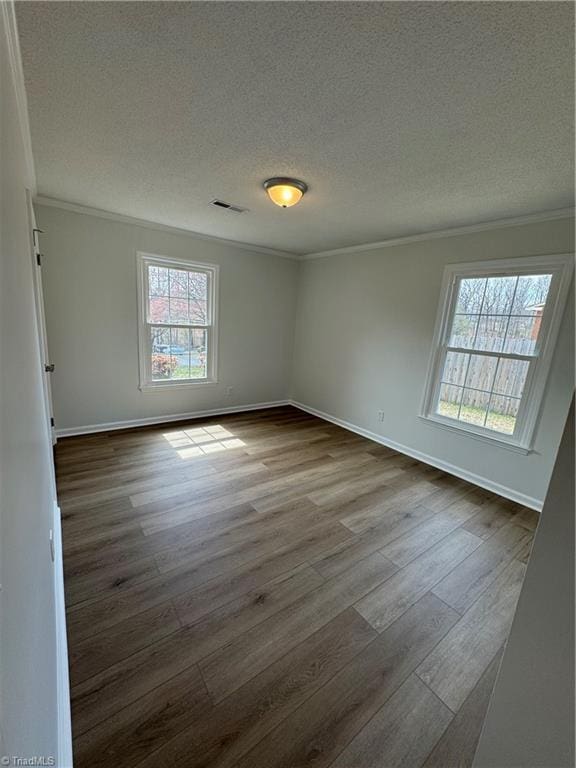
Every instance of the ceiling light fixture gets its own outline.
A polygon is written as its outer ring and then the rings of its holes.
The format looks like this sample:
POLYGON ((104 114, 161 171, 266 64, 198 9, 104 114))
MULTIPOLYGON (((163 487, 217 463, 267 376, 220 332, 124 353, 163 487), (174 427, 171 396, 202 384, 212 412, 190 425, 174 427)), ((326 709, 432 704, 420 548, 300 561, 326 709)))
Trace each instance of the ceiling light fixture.
POLYGON ((300 180, 283 177, 275 177, 265 181, 263 186, 266 190, 269 197, 275 204, 283 208, 291 207, 299 202, 308 188, 306 184, 300 180))

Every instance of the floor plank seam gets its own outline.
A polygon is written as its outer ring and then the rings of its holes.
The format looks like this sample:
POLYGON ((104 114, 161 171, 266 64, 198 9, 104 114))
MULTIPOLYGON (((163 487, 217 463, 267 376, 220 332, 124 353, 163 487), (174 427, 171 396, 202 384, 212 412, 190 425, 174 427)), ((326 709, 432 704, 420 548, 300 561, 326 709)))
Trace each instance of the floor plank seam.
MULTIPOLYGON (((119 664, 125 664, 132 658, 142 652, 156 645, 169 641, 172 637, 180 631, 180 629, 176 629, 158 640, 152 641, 116 661, 112 664, 96 672, 78 683, 71 685, 71 696, 73 702, 75 690, 84 686, 95 678, 119 664)), ((98 634, 103 634, 108 631, 107 629, 98 634)), ((188 666, 193 666, 197 661, 188 666)), ((90 637, 86 639, 91 639, 90 637)))
MULTIPOLYGON (((74 733, 74 726, 73 729, 73 740, 75 741, 107 721, 113 721, 122 711, 134 706, 139 700, 149 695, 158 689, 174 680, 197 665, 195 661, 175 674, 149 689, 142 695, 115 710, 101 719, 93 723, 88 727, 78 733, 74 733)), ((74 697, 72 695, 72 705, 74 697)), ((74 689, 71 690, 73 694, 74 689)))
POLYGON ((428 592, 431 594, 449 608, 454 611, 462 618, 466 613, 468 609, 462 611, 457 608, 449 603, 441 597, 434 591, 438 584, 437 584, 428 592))
MULTIPOLYGON (((454 717, 458 712, 459 708, 455 710, 448 705, 434 690, 420 675, 417 670, 414 670, 413 674, 417 676, 422 683, 438 701, 441 705, 447 708, 452 714, 454 717)), ((426 660, 430 654, 428 654, 422 661, 426 660)))

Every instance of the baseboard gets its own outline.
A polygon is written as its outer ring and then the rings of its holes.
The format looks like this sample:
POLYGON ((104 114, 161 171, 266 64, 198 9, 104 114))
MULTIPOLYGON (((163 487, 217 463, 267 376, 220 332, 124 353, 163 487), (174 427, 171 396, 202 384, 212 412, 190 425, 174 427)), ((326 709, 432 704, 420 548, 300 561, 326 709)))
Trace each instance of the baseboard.
POLYGON ((54 503, 53 535, 54 553, 54 584, 56 623, 56 639, 57 701, 58 737, 58 768, 72 768, 73 764, 69 675, 67 641, 64 582, 60 508, 54 503))
POLYGON ((78 427, 55 429, 56 438, 112 431, 144 426, 197 419, 206 417, 260 410, 289 405, 290 400, 281 400, 277 401, 265 402, 244 405, 232 406, 192 412, 159 416, 89 425, 78 427))
POLYGON ((297 401, 291 400, 290 404, 303 411, 323 419, 392 449, 435 467, 459 478, 540 512, 543 505, 542 501, 524 494, 449 463, 441 460, 405 445, 401 444, 382 436, 297 401))
POLYGON ((113 422, 56 430, 56 437, 62 437, 98 433, 158 424, 191 420, 206 417, 260 410, 290 405, 369 439, 380 444, 447 472, 464 480, 535 510, 541 512, 543 501, 527 495, 444 461, 329 414, 294 400, 280 400, 268 402, 226 407, 180 414, 176 414, 113 422))

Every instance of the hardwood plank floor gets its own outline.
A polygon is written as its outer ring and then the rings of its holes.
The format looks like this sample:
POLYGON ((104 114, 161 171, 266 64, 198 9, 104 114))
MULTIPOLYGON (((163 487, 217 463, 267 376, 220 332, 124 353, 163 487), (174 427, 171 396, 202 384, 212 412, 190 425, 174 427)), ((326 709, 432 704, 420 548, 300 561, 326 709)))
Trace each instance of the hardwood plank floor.
POLYGON ((341 754, 333 764, 334 768, 373 768, 375 755, 386 755, 388 764, 409 766, 421 764, 451 722, 453 714, 415 675, 411 675, 402 685, 388 702, 381 708, 341 754))
POLYGON ((77 437, 59 441, 56 450, 57 479, 62 512, 75 764, 79 768, 99 766, 273 768, 470 766, 525 571, 537 518, 533 512, 289 406, 191 422, 77 437))

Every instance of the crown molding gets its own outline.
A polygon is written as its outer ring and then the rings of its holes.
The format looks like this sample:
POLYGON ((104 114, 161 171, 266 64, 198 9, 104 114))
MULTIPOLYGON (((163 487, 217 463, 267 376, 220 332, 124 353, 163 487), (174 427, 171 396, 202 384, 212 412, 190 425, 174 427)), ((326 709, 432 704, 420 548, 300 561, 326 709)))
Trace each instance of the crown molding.
POLYGON ((388 247, 475 233, 494 229, 524 225, 558 219, 574 217, 574 208, 562 208, 520 216, 489 221, 440 230, 434 230, 429 232, 395 238, 376 242, 305 254, 299 257, 302 260, 309 260, 341 255, 347 255, 370 251, 388 247))
POLYGON ((34 204, 58 208, 79 214, 92 216, 111 220, 126 224, 169 233, 187 236, 196 239, 204 240, 215 244, 228 246, 251 252, 296 260, 300 260, 301 256, 293 252, 283 251, 239 241, 204 234, 191 230, 180 228, 105 210, 41 195, 35 195, 34 204))
POLYGON ((15 8, 13 0, 3 0, 0 4, 7 46, 7 51, 11 75, 15 93, 16 106, 25 158, 26 174, 25 182, 28 189, 34 194, 36 190, 36 176, 32 148, 28 111, 28 107, 22 63, 15 8))
POLYGON ((303 261, 341 255, 350 255, 384 248, 445 238, 502 228, 510 227, 574 217, 574 208, 565 208, 539 212, 522 216, 493 220, 480 223, 410 235, 369 243, 318 252, 302 254, 274 249, 267 247, 205 234, 190 230, 147 220, 42 195, 35 195, 34 200, 35 204, 58 208, 80 214, 89 215, 135 226, 186 236, 257 253, 303 261))

